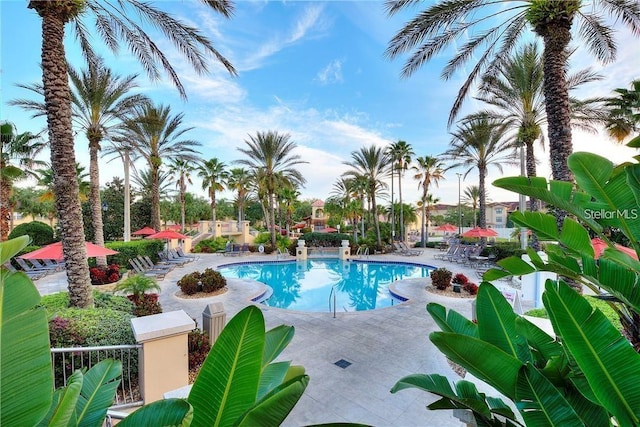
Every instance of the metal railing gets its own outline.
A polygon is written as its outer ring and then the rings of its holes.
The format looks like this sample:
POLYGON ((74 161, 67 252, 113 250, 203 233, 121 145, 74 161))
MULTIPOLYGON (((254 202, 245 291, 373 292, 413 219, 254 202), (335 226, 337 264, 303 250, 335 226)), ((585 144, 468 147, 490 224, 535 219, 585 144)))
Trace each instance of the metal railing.
POLYGON ((52 366, 55 388, 65 386, 72 373, 78 369, 89 368, 101 361, 107 359, 119 360, 122 364, 122 374, 120 384, 116 392, 115 403, 111 408, 123 408, 142 405, 143 401, 140 391, 141 382, 138 367, 138 352, 142 350, 142 345, 116 345, 112 346, 88 347, 51 348, 52 366))

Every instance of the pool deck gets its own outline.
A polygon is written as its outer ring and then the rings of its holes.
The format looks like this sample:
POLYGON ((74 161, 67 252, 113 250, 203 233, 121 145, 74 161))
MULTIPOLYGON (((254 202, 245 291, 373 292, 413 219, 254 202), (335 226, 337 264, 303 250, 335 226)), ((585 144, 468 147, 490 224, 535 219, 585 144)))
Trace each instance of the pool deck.
MULTIPOLYGON (((464 425, 448 411, 428 411, 426 405, 438 399, 435 395, 411 389, 392 394, 388 391, 403 376, 416 373, 439 373, 454 381, 460 378, 452 371, 445 358, 428 339, 429 332, 440 330, 425 310, 427 302, 437 302, 466 316, 471 317, 471 299, 443 297, 424 290, 429 279, 421 278, 396 282, 395 289, 411 300, 392 307, 363 312, 338 312, 335 319, 331 313, 309 313, 261 306, 268 328, 283 324, 294 325, 296 332, 292 341, 280 358, 304 366, 311 380, 303 396, 283 425, 292 426, 333 422, 354 422, 380 426, 460 426, 464 425), (352 364, 344 369, 335 365, 341 358, 352 364)), ((229 318, 249 304, 251 299, 262 292, 263 285, 253 281, 238 279, 228 279, 228 293, 213 297, 198 299, 178 299, 176 282, 186 273, 233 262, 276 260, 276 255, 249 255, 231 258, 215 254, 200 254, 200 260, 175 269, 158 282, 162 289, 160 299, 164 311, 184 310, 201 325, 202 313, 208 303, 222 302, 229 318)), ((369 260, 416 262, 450 269, 454 274, 462 273, 477 283, 474 270, 463 265, 433 259, 438 250, 427 249, 422 255, 410 257, 392 254, 371 256, 369 260)), ((67 289, 65 273, 56 273, 34 282, 43 295, 67 289)), ((480 391, 496 396, 488 387, 479 384, 480 391)))

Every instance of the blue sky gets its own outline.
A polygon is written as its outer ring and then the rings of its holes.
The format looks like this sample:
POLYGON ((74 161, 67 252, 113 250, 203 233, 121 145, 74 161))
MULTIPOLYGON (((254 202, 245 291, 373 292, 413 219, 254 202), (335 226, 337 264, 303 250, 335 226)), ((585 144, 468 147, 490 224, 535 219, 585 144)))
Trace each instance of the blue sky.
MULTIPOLYGON (((248 134, 269 130, 289 133, 298 146, 297 154, 310 163, 300 167, 308 181, 301 198, 327 198, 333 184, 346 169, 343 161, 348 160, 352 151, 371 144, 383 146, 400 139, 410 142, 417 156, 436 155, 446 150, 450 137, 446 126, 449 109, 464 77, 461 73, 445 83, 439 77, 443 64, 452 54, 448 52, 435 59, 409 79, 400 79, 401 59, 390 61, 382 56, 388 41, 406 20, 414 16, 417 10, 391 18, 385 15, 382 2, 375 1, 239 1, 232 20, 226 20, 193 1, 161 1, 159 6, 204 31, 219 51, 231 61, 239 72, 239 77, 233 78, 212 61, 210 74, 203 76, 195 74, 162 38, 156 39, 171 60, 187 90, 188 101, 184 102, 167 79, 151 83, 133 57, 123 49, 117 57, 102 49, 107 65, 121 75, 140 73, 139 90, 157 102, 170 105, 174 113, 185 113, 185 125, 195 127, 185 136, 202 142, 201 152, 205 159, 216 157, 230 165, 241 155, 236 148, 243 145, 248 134)), ((14 122, 20 131, 38 131, 44 128, 45 120, 30 119, 28 113, 6 104, 8 100, 30 95, 14 84, 40 82, 40 18, 21 0, 4 0, 0 3, 1 23, 1 92, 0 119, 14 122)), ((617 62, 602 68, 581 48, 574 57, 573 67, 593 66, 608 78, 583 89, 587 95, 609 95, 613 88, 627 86, 637 74, 640 42, 623 30, 618 38, 620 48, 617 62)), ((574 149, 599 152, 617 162, 626 160, 634 152, 616 147, 602 135, 591 135, 575 132, 574 149)), ((458 182, 454 169, 434 192, 444 203, 457 203, 458 182)), ((409 172, 403 182, 404 201, 415 204, 418 198, 417 183, 409 172)), ((103 184, 122 173, 120 164, 101 160, 101 180, 103 184)), ((85 66, 70 35, 67 40, 67 55, 71 64, 77 68, 85 66)), ((76 148, 78 162, 88 167, 87 142, 78 137, 76 148)), ((488 194, 493 201, 515 200, 515 196, 492 188, 488 194)), ((549 176, 548 160, 544 152, 540 158, 539 174, 549 176)), ((479 105, 472 100, 466 102, 464 113, 473 112, 479 105)), ((477 184, 477 175, 471 172, 462 186, 477 184)), ((203 195, 198 181, 189 190, 203 195)), ((518 168, 506 168, 505 175, 517 175, 518 168)), ((489 176, 490 181, 502 175, 492 169, 489 176)))

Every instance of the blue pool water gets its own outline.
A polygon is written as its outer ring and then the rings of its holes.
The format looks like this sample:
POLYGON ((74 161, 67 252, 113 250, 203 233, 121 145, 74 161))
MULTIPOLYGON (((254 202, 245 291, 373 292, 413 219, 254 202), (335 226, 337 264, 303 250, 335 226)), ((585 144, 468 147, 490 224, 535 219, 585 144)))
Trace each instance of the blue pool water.
POLYGON ((430 267, 406 263, 372 262, 353 261, 347 262, 335 259, 283 262, 251 263, 233 264, 219 267, 218 271, 227 278, 251 279, 264 283, 273 289, 273 294, 263 304, 274 307, 314 312, 333 311, 333 302, 332 289, 336 290, 336 311, 362 311, 391 306, 402 301, 389 294, 388 285, 392 282, 403 279, 425 277, 429 275, 430 267))

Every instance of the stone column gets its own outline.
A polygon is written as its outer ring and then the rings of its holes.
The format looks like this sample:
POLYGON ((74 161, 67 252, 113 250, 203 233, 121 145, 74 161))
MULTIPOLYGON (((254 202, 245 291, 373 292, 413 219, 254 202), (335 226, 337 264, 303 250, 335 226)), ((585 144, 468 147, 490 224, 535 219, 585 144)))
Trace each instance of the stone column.
POLYGON ((339 249, 339 259, 344 260, 348 260, 350 257, 351 253, 351 249, 349 245, 349 240, 342 240, 342 244, 340 248, 339 249))
POLYGON ((298 241, 298 245, 296 248, 296 260, 299 261, 307 260, 308 256, 307 252, 308 248, 304 245, 306 244, 305 240, 299 239, 298 241))

